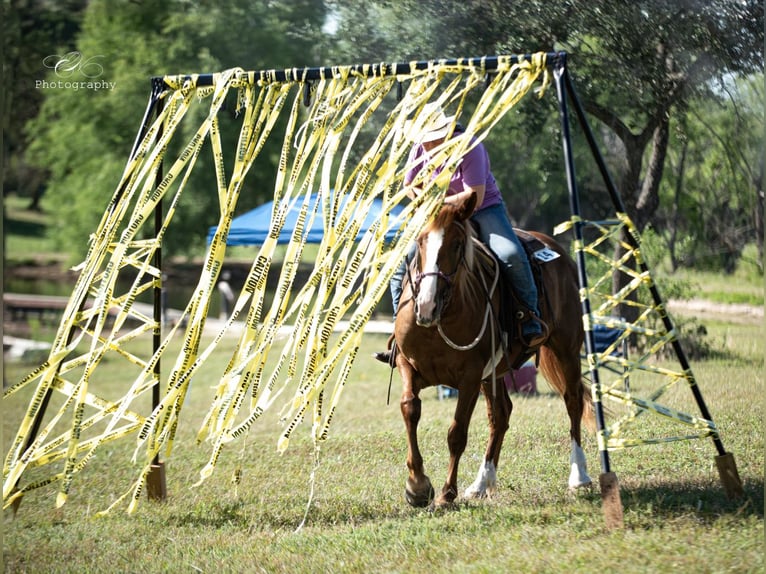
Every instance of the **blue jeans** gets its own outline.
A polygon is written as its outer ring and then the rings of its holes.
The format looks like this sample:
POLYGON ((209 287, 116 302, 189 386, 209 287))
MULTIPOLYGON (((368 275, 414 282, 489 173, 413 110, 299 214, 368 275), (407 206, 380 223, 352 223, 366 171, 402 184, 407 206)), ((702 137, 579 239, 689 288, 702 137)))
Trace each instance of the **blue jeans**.
MULTIPOLYGON (((523 304, 539 317, 538 300, 538 293, 527 256, 509 220, 504 204, 498 204, 474 213, 471 218, 478 229, 479 238, 498 258, 504 278, 514 286, 523 304)), ((414 258, 417 244, 413 244, 408 253, 392 277, 390 284, 394 313, 396 314, 402 290, 402 283, 408 263, 414 258)), ((539 331, 539 323, 532 321, 525 325, 535 331, 539 331)))

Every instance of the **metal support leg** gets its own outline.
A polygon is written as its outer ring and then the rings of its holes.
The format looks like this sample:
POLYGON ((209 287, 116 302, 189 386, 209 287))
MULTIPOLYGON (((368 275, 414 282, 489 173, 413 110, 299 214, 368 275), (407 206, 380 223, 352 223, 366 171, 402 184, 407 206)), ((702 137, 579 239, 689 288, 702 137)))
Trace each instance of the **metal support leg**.
MULTIPOLYGON (((616 210, 625 214, 625 207, 613 181, 610 176, 605 162, 599 150, 587 120, 584 110, 574 89, 571 79, 563 66, 561 72, 557 77, 557 87, 560 91, 559 98, 560 102, 564 91, 570 97, 580 124, 616 210), (558 81, 563 82, 563 86, 558 88, 558 81)), ((719 456, 715 458, 722 484, 729 498, 737 498, 745 495, 737 470, 733 455, 726 452, 720 437, 717 432, 711 436, 719 456)), ((691 391, 700 411, 701 416, 707 420, 712 421, 712 416, 707 407, 698 385, 693 378, 689 383, 691 391)), ((690 365, 680 343, 677 338, 672 341, 672 346, 682 368, 686 372, 691 373, 690 365)), ((650 290, 655 305, 665 306, 655 285, 651 283, 650 290)), ((661 317, 665 328, 669 333, 675 329, 672 321, 666 312, 661 317)), ((634 248, 638 248, 638 240, 629 233, 626 238, 634 248)), ((645 262, 639 261, 639 266, 642 272, 649 271, 645 262)))
MULTIPOLYGON (((592 364, 590 374, 591 378, 601 466, 600 482, 603 508, 606 522, 609 528, 621 528, 623 524, 623 511, 617 477, 611 470, 609 456, 606 443, 604 412, 601 400, 602 396, 598 370, 596 366, 592 364)), ((567 91, 565 83, 566 71, 565 53, 561 55, 554 71, 562 130, 562 139, 570 201, 570 207, 574 222, 573 226, 576 245, 582 245, 583 241, 582 224, 580 216, 579 199, 577 189, 567 106, 567 91)), ((585 339, 586 351, 590 357, 595 353, 595 344, 592 328, 590 301, 587 296, 587 278, 583 251, 578 249, 576 258, 583 317, 588 319, 585 323, 585 339)))

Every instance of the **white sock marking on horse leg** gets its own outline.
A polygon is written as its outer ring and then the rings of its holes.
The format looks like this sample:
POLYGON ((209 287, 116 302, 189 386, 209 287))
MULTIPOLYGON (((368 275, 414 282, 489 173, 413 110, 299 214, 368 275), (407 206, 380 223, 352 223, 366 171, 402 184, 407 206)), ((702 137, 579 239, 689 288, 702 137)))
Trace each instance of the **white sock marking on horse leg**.
MULTIPOLYGON (((422 280, 418 297, 418 302, 420 315, 425 318, 432 318, 435 308, 435 302, 438 279, 437 275, 427 275, 422 280)), ((437 260, 439 251, 442 245, 444 236, 444 231, 441 229, 429 232, 427 237, 425 261, 423 267, 423 273, 437 273, 438 269, 437 260)))
POLYGON ((464 497, 468 498, 482 498, 495 492, 496 488, 496 468, 493 461, 484 461, 479 470, 475 480, 465 491, 464 497))
POLYGON ((587 472, 587 466, 584 452, 573 438, 571 444, 570 465, 571 469, 569 479, 569 488, 573 489, 593 483, 587 472))

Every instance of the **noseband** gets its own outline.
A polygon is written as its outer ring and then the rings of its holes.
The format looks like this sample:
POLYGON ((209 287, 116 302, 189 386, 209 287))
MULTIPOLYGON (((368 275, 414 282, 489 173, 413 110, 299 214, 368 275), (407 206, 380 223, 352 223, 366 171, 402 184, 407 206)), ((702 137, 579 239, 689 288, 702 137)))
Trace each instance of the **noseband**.
POLYGON ((457 273, 457 269, 448 275, 440 270, 433 272, 418 272, 415 276, 413 286, 414 284, 414 291, 417 296, 418 291, 419 293, 421 283, 424 278, 431 276, 435 276, 442 279, 447 283, 448 287, 452 287, 453 279, 457 273))
MULTIPOLYGON (((490 316, 492 312, 491 295, 498 286, 500 274, 499 264, 485 246, 478 242, 477 246, 489 255, 490 259, 493 263, 494 272, 491 284, 487 284, 483 275, 479 275, 483 283, 483 292, 487 299, 482 326, 473 341, 466 345, 460 345, 452 341, 443 330, 440 322, 436 322, 438 331, 443 340, 452 348, 459 351, 467 351, 473 349, 479 342, 484 335, 488 326, 490 316)), ((410 282, 412 286, 414 298, 418 296, 421 282, 425 277, 432 276, 443 279, 446 283, 448 288, 448 294, 443 303, 445 306, 450 297, 454 279, 461 265, 467 266, 466 259, 465 244, 463 244, 456 268, 453 272, 448 274, 441 271, 422 272, 416 269, 415 277, 410 276, 410 282)), ((464 225, 469 224, 458 224, 464 233, 465 241, 473 241, 464 225)), ((411 274, 411 266, 407 266, 407 273, 411 274)), ((494 349, 494 328, 492 332, 493 341, 492 345, 494 349)))
MULTIPOLYGON (((437 269, 437 271, 424 272, 417 270, 414 277, 410 280, 413 290, 413 294, 416 298, 419 293, 422 280, 427 277, 434 276, 445 281, 450 291, 453 285, 453 280, 457 273, 460 267, 460 265, 465 263, 465 245, 460 251, 458 262, 454 271, 447 273, 437 269)), ((465 241, 470 240, 463 224, 457 224, 465 234, 465 241)), ((408 273, 410 273, 410 269, 408 265, 408 273)))

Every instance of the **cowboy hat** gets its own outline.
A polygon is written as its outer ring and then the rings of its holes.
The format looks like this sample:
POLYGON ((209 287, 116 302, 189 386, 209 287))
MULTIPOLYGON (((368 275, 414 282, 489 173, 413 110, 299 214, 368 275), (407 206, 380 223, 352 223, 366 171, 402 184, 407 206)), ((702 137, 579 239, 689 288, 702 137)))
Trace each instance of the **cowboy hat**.
POLYGON ((456 117, 455 115, 447 116, 444 112, 442 108, 435 103, 429 103, 424 106, 421 115, 427 119, 419 130, 415 128, 417 121, 413 119, 405 123, 405 130, 408 136, 413 142, 422 143, 432 142, 446 137, 453 129, 456 117))
POLYGON ((453 128, 456 117, 455 115, 447 116, 441 108, 436 105, 429 104, 424 108, 423 112, 428 115, 428 119, 424 126, 421 134, 419 138, 420 143, 432 142, 444 138, 450 133, 453 128))

